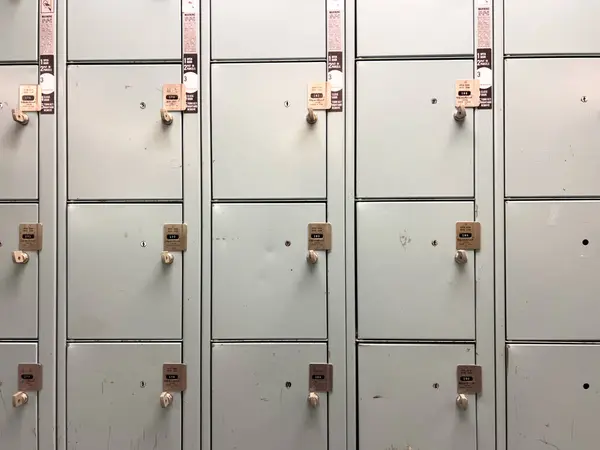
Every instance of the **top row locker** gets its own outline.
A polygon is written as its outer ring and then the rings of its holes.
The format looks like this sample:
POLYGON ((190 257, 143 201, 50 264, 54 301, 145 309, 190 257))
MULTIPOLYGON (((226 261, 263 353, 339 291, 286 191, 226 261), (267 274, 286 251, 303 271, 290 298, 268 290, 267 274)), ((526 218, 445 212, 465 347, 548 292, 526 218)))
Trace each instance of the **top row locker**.
POLYGON ((38 41, 37 37, 38 13, 37 5, 40 1, 30 0, 0 0, 0 62, 17 62, 36 61, 38 57, 38 41))

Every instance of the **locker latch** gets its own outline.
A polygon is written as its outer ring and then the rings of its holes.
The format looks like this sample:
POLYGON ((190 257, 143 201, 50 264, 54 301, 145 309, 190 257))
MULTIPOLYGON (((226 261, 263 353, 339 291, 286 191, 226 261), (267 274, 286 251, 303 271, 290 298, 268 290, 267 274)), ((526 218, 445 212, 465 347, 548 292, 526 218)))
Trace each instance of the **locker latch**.
POLYGON ((171 125, 173 122, 173 116, 170 112, 163 108, 163 109, 160 110, 161 119, 164 125, 171 125))
POLYGON ((167 408, 172 405, 173 401, 173 396, 171 393, 167 392, 162 392, 160 396, 160 403, 162 408, 167 408))
POLYGON ((468 408, 468 397, 464 394, 458 394, 456 400, 456 404, 459 409, 463 410, 467 410, 468 408))
POLYGON ((164 252, 161 252, 161 259, 164 265, 169 265, 173 264, 174 260, 174 255, 171 253, 166 251, 162 251, 164 252))
POLYGON ((318 256, 317 252, 313 250, 309 250, 307 254, 307 262, 310 264, 316 264, 318 261, 318 256))
POLYGON ((13 120, 23 126, 28 124, 29 120, 28 115, 21 111, 13 108, 12 112, 12 116, 13 120))
POLYGON ((29 260, 29 256, 26 252, 20 251, 13 251, 12 254, 12 259, 15 264, 27 264, 29 260))
POLYGON ((308 112, 306 116, 306 120, 308 124, 313 125, 317 123, 318 119, 318 117, 316 113, 312 108, 308 108, 308 112))
POLYGON ((319 395, 315 392, 310 392, 307 400, 308 400, 309 405, 313 408, 315 408, 319 406, 320 400, 319 395))
POLYGON ((28 396, 26 392, 20 391, 12 395, 12 403, 13 407, 17 408, 27 404, 28 400, 28 396))
POLYGON ((454 258, 456 263, 462 265, 467 263, 468 261, 468 256, 466 251, 464 250, 457 250, 454 258))
POLYGON ((463 122, 466 118, 467 115, 466 110, 464 106, 457 106, 455 109, 453 116, 455 121, 459 122, 463 122))

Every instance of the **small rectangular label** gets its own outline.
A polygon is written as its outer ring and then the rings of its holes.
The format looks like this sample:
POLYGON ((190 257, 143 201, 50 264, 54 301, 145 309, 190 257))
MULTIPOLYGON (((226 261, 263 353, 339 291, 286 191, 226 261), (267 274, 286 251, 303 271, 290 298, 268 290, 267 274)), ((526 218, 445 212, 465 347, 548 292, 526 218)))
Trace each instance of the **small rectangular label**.
POLYGON ((329 110, 333 112, 339 112, 343 111, 343 95, 344 85, 343 62, 344 57, 343 36, 343 2, 336 0, 329 0, 327 4, 327 68, 328 76, 327 80, 330 84, 331 94, 331 106, 329 110))
POLYGON ((23 112, 37 112, 41 110, 41 106, 40 85, 19 85, 19 109, 23 112))
POLYGON ((182 252, 187 250, 187 224, 164 224, 163 229, 163 251, 171 252, 175 252, 180 251, 182 252))
POLYGON ((461 394, 472 395, 482 393, 482 370, 481 366, 475 365, 459 365, 457 368, 457 393, 461 394))
POLYGON ((42 250, 43 244, 43 228, 42 224, 19 224, 19 251, 38 251, 42 250))
POLYGON ((456 250, 480 250, 481 246, 481 226, 479 222, 456 222, 456 250))
POLYGON ((332 246, 332 228, 330 223, 310 223, 308 226, 308 250, 323 251, 330 251, 332 246))
POLYGON ((182 19, 183 53, 182 61, 183 71, 183 78, 185 89, 186 100, 185 104, 186 106, 185 113, 198 113, 199 107, 199 87, 198 64, 198 42, 197 9, 196 0, 182 0, 182 19))
POLYGON ((332 392, 333 388, 333 366, 330 364, 320 364, 314 363, 309 365, 309 392, 332 392))
POLYGON ((307 100, 308 108, 315 110, 327 110, 331 108, 331 86, 329 82, 316 82, 308 86, 308 98, 307 100))
POLYGON ((40 114, 55 114, 55 90, 56 86, 55 65, 55 29, 54 0, 39 0, 39 7, 39 73, 40 97, 40 114))
POLYGON ((185 86, 182 84, 167 84, 163 86, 163 108, 168 111, 184 111, 186 108, 186 101, 185 86))
POLYGON ((27 364, 18 364, 18 389, 25 392, 30 391, 41 391, 43 384, 43 369, 41 364, 27 364))
POLYGON ((180 392, 185 390, 187 386, 187 368, 185 364, 177 363, 165 363, 163 366, 163 391, 168 392, 180 392))
POLYGON ((476 25, 477 29, 476 36, 476 77, 480 82, 480 102, 479 109, 492 109, 493 103, 493 95, 492 91, 493 77, 492 48, 493 33, 492 24, 492 12, 490 0, 477 0, 476 25))
POLYGON ((480 103, 480 80, 457 80, 456 83, 456 107, 474 108, 478 107, 480 103))

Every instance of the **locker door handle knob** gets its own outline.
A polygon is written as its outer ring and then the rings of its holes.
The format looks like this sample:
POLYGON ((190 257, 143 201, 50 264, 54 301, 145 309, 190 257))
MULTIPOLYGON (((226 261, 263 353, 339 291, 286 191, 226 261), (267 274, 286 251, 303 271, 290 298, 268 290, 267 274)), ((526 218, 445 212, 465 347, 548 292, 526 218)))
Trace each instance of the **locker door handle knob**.
POLYGON ((453 115, 455 121, 459 122, 463 122, 466 118, 467 115, 466 110, 463 106, 458 106, 460 107, 456 107, 456 108, 453 115))
POLYGON ((29 260, 29 256, 27 253, 20 251, 13 251, 12 254, 12 259, 15 264, 27 264, 29 260))
POLYGON ((318 120, 318 116, 317 115, 313 109, 309 108, 308 111, 306 118, 307 123, 311 125, 312 125, 316 124, 318 120))
POLYGON ((309 251, 306 258, 308 263, 311 264, 316 264, 318 261, 318 256, 317 252, 313 250, 309 250, 309 251))
POLYGON ((173 122, 173 115, 165 109, 161 109, 160 111, 162 123, 166 125, 171 125, 173 122))
POLYGON ((13 109, 12 112, 12 117, 14 121, 24 126, 25 125, 29 124, 29 120, 28 115, 19 110, 13 109))
POLYGON ((168 252, 164 251, 161 254, 161 259, 163 263, 163 264, 170 265, 174 262, 174 255, 168 252))
POLYGON ((457 264, 461 264, 462 265, 467 263, 468 261, 468 256, 466 251, 464 250, 458 250, 455 255, 454 259, 457 264))
POLYGON ((468 406, 468 400, 467 396, 463 394, 459 394, 456 399, 456 404, 459 409, 463 410, 467 410, 468 406))
POLYGON ((319 406, 320 400, 319 395, 315 392, 310 392, 307 400, 308 400, 309 405, 313 408, 315 408, 319 406))
POLYGON ((167 408, 171 406, 173 402, 173 396, 171 393, 167 392, 162 392, 160 396, 160 403, 162 408, 167 408))
POLYGON ((17 408, 27 404, 28 400, 28 396, 26 392, 19 391, 12 396, 12 403, 13 407, 17 408))

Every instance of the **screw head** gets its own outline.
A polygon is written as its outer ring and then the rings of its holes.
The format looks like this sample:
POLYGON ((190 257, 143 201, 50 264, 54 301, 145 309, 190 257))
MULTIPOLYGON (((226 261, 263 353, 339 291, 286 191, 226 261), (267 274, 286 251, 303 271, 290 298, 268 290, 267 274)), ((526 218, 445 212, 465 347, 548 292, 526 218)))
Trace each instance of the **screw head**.
POLYGON ((587 103, 588 99, 587 96, 582 96, 581 98, 581 102, 583 103, 587 103))

